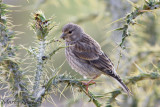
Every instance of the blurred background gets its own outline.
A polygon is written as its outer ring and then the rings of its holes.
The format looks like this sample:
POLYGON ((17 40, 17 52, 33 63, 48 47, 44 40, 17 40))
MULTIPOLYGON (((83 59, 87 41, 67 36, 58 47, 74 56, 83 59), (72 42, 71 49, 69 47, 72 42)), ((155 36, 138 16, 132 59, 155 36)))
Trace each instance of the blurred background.
MULTIPOLYGON (((144 5, 144 0, 27 0, 3 0, 4 3, 14 6, 8 8, 12 11, 9 14, 10 19, 15 27, 13 29, 14 31, 18 31, 17 39, 14 41, 15 45, 23 44, 25 47, 34 46, 35 36, 34 32, 30 30, 29 23, 31 19, 31 13, 37 10, 42 10, 47 18, 53 16, 53 21, 56 22, 57 27, 49 34, 51 38, 59 39, 61 32, 62 27, 67 23, 72 22, 80 25, 84 30, 87 33, 100 43, 102 49, 111 59, 117 69, 118 75, 119 73, 122 78, 126 78, 128 76, 135 76, 140 74, 140 72, 159 72, 160 68, 160 16, 160 10, 143 14, 136 19, 136 24, 130 27, 129 29, 131 36, 129 36, 125 42, 126 49, 124 50, 117 45, 121 43, 122 35, 122 31, 114 31, 114 29, 118 28, 123 26, 125 20, 118 20, 124 17, 129 13, 134 10, 134 8, 129 1, 136 4, 138 6, 144 5)), ((133 96, 129 97, 125 94, 119 95, 114 103, 115 107, 160 107, 160 80, 149 80, 143 80, 129 85, 129 88, 133 91, 133 96)), ((53 101, 44 101, 43 104, 44 107, 76 107, 96 107, 92 102, 88 102, 89 99, 84 95, 78 92, 78 89, 74 88, 68 88, 61 96, 59 92, 52 94, 53 101)), ((97 82, 96 86, 94 85, 89 88, 90 91, 96 94, 104 94, 109 92, 118 87, 118 85, 115 81, 110 78, 105 76, 102 76, 96 80, 97 82)), ((69 73, 77 78, 84 78, 77 73, 73 71, 66 61, 64 64, 65 59, 64 50, 65 49, 61 49, 57 54, 53 56, 50 62, 52 63, 51 65, 57 68, 63 63, 64 63, 60 73, 64 73, 65 72, 69 73)), ((24 60, 26 51, 22 49, 18 51, 20 58, 24 60)), ((103 104, 107 104, 107 93, 104 98, 100 100, 103 104)), ((62 85, 58 89, 63 90, 64 86, 62 85)), ((26 67, 28 65, 21 64, 22 67, 26 67)))

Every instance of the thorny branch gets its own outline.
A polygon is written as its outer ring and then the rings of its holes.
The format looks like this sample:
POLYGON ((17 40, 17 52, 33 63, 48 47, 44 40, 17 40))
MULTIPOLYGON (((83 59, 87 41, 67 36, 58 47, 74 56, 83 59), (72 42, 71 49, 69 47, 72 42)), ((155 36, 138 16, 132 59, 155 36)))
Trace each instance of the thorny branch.
POLYGON ((134 25, 135 23, 135 21, 134 21, 136 18, 137 17, 140 15, 141 15, 146 12, 150 12, 156 9, 159 9, 160 7, 160 2, 152 1, 154 0, 148 0, 150 1, 145 1, 145 4, 143 6, 139 7, 135 7, 135 10, 129 14, 124 18, 126 23, 125 23, 123 27, 121 28, 115 29, 117 30, 121 30, 122 32, 122 41, 119 45, 120 47, 124 48, 126 48, 122 46, 125 40, 128 36, 130 36, 128 29, 130 25, 134 25))
POLYGON ((3 4, 1 0, 0 2, 0 12, 1 10, 0 16, 0 41, 1 55, 2 61, 0 58, 0 66, 2 66, 5 70, 6 72, 3 73, 1 70, 0 74, 1 72, 1 77, 4 76, 5 76, 5 81, 7 81, 10 85, 9 84, 9 89, 11 89, 13 96, 17 102, 17 106, 21 106, 20 105, 19 103, 23 101, 24 102, 30 102, 29 99, 29 92, 25 86, 26 85, 24 81, 22 80, 23 76, 17 61, 16 52, 16 48, 15 46, 11 44, 11 42, 14 37, 14 32, 9 29, 7 25, 9 23, 7 23, 8 21, 6 17, 6 12, 9 11, 5 8, 7 8, 7 5, 3 4))
MULTIPOLYGON (((149 79, 152 80, 160 80, 160 73, 156 72, 153 72, 149 73, 141 73, 140 75, 128 77, 125 79, 124 78, 124 83, 128 85, 131 84, 129 85, 134 84, 140 81, 149 79)), ((123 90, 117 89, 111 92, 109 93, 111 93, 111 97, 108 99, 107 103, 107 107, 111 107, 111 103, 116 100, 114 99, 123 92, 121 91, 123 90)))
MULTIPOLYGON (((62 75, 58 76, 53 78, 55 79, 52 80, 52 84, 55 86, 59 85, 57 84, 65 83, 69 85, 67 86, 72 86, 77 87, 83 92, 90 98, 90 102, 91 100, 95 105, 96 107, 100 107, 103 105, 95 98, 99 98, 96 95, 92 94, 93 93, 89 91, 88 93, 86 92, 85 87, 82 83, 83 82, 79 81, 76 79, 70 76, 62 75)), ((124 80, 125 84, 134 84, 138 82, 139 81, 149 79, 156 79, 156 80, 160 79, 160 74, 157 72, 152 72, 150 73, 143 73, 139 75, 135 76, 133 76, 129 77, 124 80)), ((107 106, 105 107, 111 107, 111 103, 116 100, 114 99, 123 92, 122 91, 121 89, 116 89, 113 91, 106 94, 111 94, 111 96, 112 97, 108 98, 107 102, 107 106)), ((49 84, 45 85, 45 87, 48 91, 48 85, 49 84)), ((103 94, 102 97, 104 96, 103 94)))
POLYGON ((91 101, 98 107, 102 106, 101 105, 100 103, 96 98, 96 96, 89 91, 88 92, 87 94, 86 89, 82 82, 77 80, 78 79, 72 78, 74 77, 64 75, 60 75, 60 76, 54 79, 52 83, 52 84, 56 86, 57 85, 61 83, 65 83, 69 85, 67 86, 73 86, 77 87, 83 92, 90 98, 90 102, 91 101))

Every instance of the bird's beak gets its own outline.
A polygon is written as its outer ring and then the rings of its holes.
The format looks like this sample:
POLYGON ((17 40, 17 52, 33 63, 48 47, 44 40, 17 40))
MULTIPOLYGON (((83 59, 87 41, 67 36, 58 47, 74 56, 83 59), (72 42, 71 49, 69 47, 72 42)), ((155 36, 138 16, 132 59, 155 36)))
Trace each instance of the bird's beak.
POLYGON ((61 39, 65 39, 66 34, 65 36, 64 32, 60 37, 61 39))

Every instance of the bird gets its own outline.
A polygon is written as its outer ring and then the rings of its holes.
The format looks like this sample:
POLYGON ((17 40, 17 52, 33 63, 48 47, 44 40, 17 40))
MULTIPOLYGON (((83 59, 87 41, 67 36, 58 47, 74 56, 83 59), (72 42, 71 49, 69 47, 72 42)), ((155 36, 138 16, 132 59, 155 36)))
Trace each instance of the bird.
POLYGON ((102 74, 106 75, 110 77, 111 77, 117 81, 125 92, 129 95, 132 93, 124 83, 120 77, 117 73, 115 69, 113 64, 107 55, 102 51, 100 46, 98 42, 93 39, 90 35, 86 34, 82 28, 78 25, 73 23, 69 23, 65 25, 64 26, 62 29, 62 35, 59 37, 64 40, 65 40, 65 44, 66 46, 65 50, 65 54, 67 61, 73 70, 74 70, 83 76, 89 78, 91 78, 91 80, 86 83, 84 82, 82 83, 86 86, 86 90, 88 93, 88 86, 91 84, 95 84, 95 82, 94 80, 100 76, 102 74))

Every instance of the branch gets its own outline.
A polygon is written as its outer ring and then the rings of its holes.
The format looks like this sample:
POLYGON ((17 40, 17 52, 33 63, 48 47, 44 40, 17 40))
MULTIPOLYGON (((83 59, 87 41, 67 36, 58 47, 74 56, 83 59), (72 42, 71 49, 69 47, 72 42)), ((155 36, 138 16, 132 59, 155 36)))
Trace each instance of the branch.
MULTIPOLYGON (((153 72, 149 73, 141 73, 140 75, 128 77, 124 80, 125 85, 126 84, 134 84, 140 81, 149 79, 153 80, 157 79, 155 80, 160 80, 160 73, 156 72, 153 72)), ((123 90, 117 89, 111 92, 108 93, 111 93, 111 97, 109 98, 107 102, 107 106, 105 107, 111 107, 111 103, 116 100, 114 99, 123 92, 121 91, 123 90)))
POLYGON ((45 48, 44 40, 40 40, 42 41, 39 41, 39 53, 37 55, 37 68, 35 78, 34 87, 33 88, 35 92, 35 96, 37 93, 36 92, 39 88, 41 76, 42 75, 44 62, 42 58, 44 56, 45 48))
POLYGON ((41 89, 40 86, 41 76, 42 76, 44 68, 44 61, 43 56, 45 56, 46 40, 46 38, 48 34, 51 29, 49 25, 50 25, 50 20, 52 19, 49 19, 47 20, 44 15, 41 11, 38 11, 34 14, 33 15, 34 21, 32 25, 31 25, 36 34, 39 46, 38 44, 39 49, 38 47, 38 52, 33 51, 35 52, 33 53, 36 53, 37 67, 36 71, 34 84, 33 89, 33 97, 35 98, 35 102, 39 102, 33 106, 37 107, 41 105, 41 103, 42 99, 39 99, 39 97, 44 90, 43 86, 41 89))
POLYGON ((58 51, 61 49, 67 48, 65 47, 58 47, 58 48, 52 51, 48 56, 50 58, 58 51))
POLYGON ((2 4, 2 1, 0 1, 0 12, 1 10, 0 17, 0 47, 1 51, 0 53, 2 61, 1 59, 0 63, 0 67, 3 67, 3 69, 5 72, 6 73, 1 72, 1 77, 5 76, 2 81, 5 81, 5 83, 7 82, 9 84, 9 88, 11 88, 7 90, 11 90, 15 99, 16 102, 17 100, 17 106, 20 106, 20 102, 30 102, 29 99, 29 92, 25 86, 26 86, 25 82, 23 80, 24 76, 23 78, 22 72, 24 72, 20 70, 19 63, 17 62, 16 53, 15 53, 17 49, 16 48, 12 43, 11 45, 11 43, 13 39, 15 34, 7 26, 9 21, 8 20, 6 14, 8 10, 7 9, 8 6, 6 4, 2 4), (4 79, 5 77, 5 80, 4 79))
MULTIPOLYGON (((38 11, 33 14, 34 19, 32 24, 31 25, 31 26, 35 32, 36 34, 39 45, 38 44, 39 49, 38 47, 38 52, 33 50, 31 52, 36 54, 37 66, 36 73, 34 78, 35 78, 33 89, 33 94, 32 96, 34 100, 34 102, 38 102, 36 103, 34 103, 34 107, 37 107, 41 105, 42 101, 43 98, 47 91, 48 93, 49 89, 50 88, 42 86, 42 82, 41 84, 42 79, 42 75, 44 75, 44 68, 45 68, 44 64, 45 64, 47 60, 46 59, 50 58, 58 51, 63 48, 66 48, 64 47, 59 47, 50 52, 47 56, 45 52, 46 50, 46 46, 53 42, 61 42, 58 40, 55 41, 54 39, 49 41, 47 41, 48 34, 50 31, 54 26, 51 25, 51 19, 46 19, 44 15, 41 11, 38 11)), ((43 80, 44 82, 46 81, 44 80, 43 80)), ((50 81, 47 82, 50 83, 50 81)))
POLYGON ((122 42, 118 45, 123 48, 125 47, 122 47, 123 44, 126 38, 130 35, 128 31, 128 29, 130 25, 134 25, 136 23, 134 21, 136 18, 137 17, 140 15, 141 15, 146 12, 150 12, 156 9, 159 9, 160 7, 160 2, 152 1, 154 0, 148 0, 150 1, 145 1, 145 4, 143 6, 139 7, 135 7, 135 10, 129 14, 124 18, 126 22, 124 26, 121 28, 115 29, 118 30, 122 30, 123 34, 122 32, 122 42))
MULTIPOLYGON (((44 99, 45 95, 47 95, 49 91, 53 91, 51 89, 52 85, 56 87, 58 87, 58 84, 64 83, 68 84, 67 87, 72 86, 78 87, 80 90, 81 91, 85 93, 90 99, 90 101, 92 101, 96 106, 97 107, 101 107, 101 105, 98 100, 97 100, 95 95, 89 91, 88 92, 87 94, 86 89, 86 88, 81 81, 80 79, 79 81, 71 76, 68 76, 63 74, 59 76, 55 75, 43 86, 39 90, 37 94, 37 99, 36 97, 35 102, 38 102, 42 100, 43 97, 44 99)), ((87 80, 82 80, 85 81, 87 80)))
POLYGON ((152 72, 150 73, 141 73, 140 75, 126 78, 125 83, 126 84, 134 84, 139 81, 148 79, 152 79, 152 80, 156 79, 160 79, 160 74, 157 72, 152 72))
POLYGON ((55 86, 58 84, 63 83, 69 84, 67 85, 69 86, 73 86, 77 87, 83 92, 90 98, 90 102, 91 101, 94 103, 96 107, 100 107, 101 105, 97 99, 94 97, 96 97, 93 93, 92 94, 89 90, 87 94, 86 89, 86 88, 82 83, 82 82, 77 80, 70 76, 69 76, 62 75, 58 77, 53 80, 52 84, 55 86))

